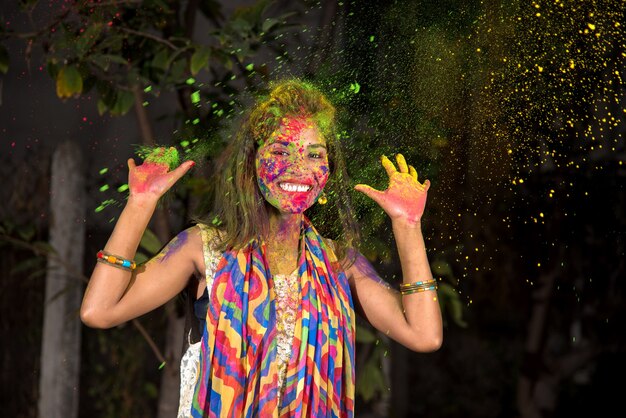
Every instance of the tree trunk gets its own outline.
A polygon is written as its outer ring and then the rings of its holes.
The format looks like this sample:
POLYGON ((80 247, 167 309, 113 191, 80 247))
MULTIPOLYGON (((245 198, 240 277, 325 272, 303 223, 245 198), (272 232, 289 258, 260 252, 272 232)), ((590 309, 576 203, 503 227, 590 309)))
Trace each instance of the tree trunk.
POLYGON ((70 274, 57 260, 65 260, 73 264, 77 272, 82 274, 82 264, 84 248, 85 220, 84 178, 80 152, 74 143, 67 141, 59 146, 53 156, 51 171, 50 210, 50 243, 58 254, 49 257, 46 281, 38 413, 39 417, 54 418, 69 418, 76 417, 78 413, 81 325, 78 316, 82 292, 81 284, 75 276, 70 274))

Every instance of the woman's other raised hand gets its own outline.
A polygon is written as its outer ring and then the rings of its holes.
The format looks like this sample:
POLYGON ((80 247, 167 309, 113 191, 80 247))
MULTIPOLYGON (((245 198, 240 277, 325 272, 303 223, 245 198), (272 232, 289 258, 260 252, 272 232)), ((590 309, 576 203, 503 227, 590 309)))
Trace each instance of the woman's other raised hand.
POLYGON ((397 154, 396 159, 398 170, 394 165, 386 156, 381 156, 381 162, 389 177, 389 187, 384 191, 380 191, 364 184, 359 184, 355 186, 355 190, 359 191, 371 198, 388 214, 393 221, 402 221, 412 225, 419 223, 424 212, 427 196, 427 192, 430 186, 429 179, 422 183, 419 182, 417 173, 414 167, 407 165, 405 158, 402 154, 397 154))
POLYGON ((175 148, 172 147, 168 149, 162 147, 154 150, 145 160, 141 165, 137 166, 132 158, 128 160, 129 174, 129 185, 130 195, 129 199, 145 201, 151 202, 155 202, 169 190, 189 169, 195 165, 195 161, 187 161, 176 168, 170 171, 170 163, 174 157, 177 161, 177 154, 175 148))

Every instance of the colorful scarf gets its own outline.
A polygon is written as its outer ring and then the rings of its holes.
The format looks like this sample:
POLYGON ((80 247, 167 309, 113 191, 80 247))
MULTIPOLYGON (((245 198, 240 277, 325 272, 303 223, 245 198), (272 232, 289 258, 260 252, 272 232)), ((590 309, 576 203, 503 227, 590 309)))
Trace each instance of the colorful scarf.
POLYGON ((194 394, 191 415, 197 417, 351 417, 354 413, 354 311, 348 281, 331 248, 327 246, 306 217, 303 222, 302 250, 299 261, 301 307, 297 315, 294 335, 292 356, 288 364, 283 395, 278 406, 278 369, 276 363, 276 314, 274 286, 265 255, 265 244, 254 239, 242 250, 224 252, 215 273, 206 323, 201 344, 200 371, 194 394))

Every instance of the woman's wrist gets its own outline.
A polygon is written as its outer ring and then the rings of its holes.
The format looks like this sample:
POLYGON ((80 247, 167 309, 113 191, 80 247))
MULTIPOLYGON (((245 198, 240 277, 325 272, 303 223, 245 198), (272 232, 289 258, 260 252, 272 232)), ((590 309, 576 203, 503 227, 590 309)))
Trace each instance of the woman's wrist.
POLYGON ((391 218, 393 231, 412 230, 421 231, 421 219, 414 221, 410 221, 405 219, 399 218, 395 218, 397 219, 391 218))
POLYGON ((153 196, 135 195, 130 195, 127 201, 126 207, 129 207, 141 211, 148 211, 153 212, 156 208, 158 201, 158 197, 156 200, 153 196))

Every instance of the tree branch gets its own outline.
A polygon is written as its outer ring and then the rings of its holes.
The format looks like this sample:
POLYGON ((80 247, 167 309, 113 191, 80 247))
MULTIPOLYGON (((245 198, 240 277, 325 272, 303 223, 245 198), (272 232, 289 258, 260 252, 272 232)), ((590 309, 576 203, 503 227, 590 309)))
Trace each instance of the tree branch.
POLYGON ((136 35, 138 36, 147 38, 163 44, 167 46, 173 50, 177 50, 178 48, 174 44, 167 40, 159 37, 159 36, 148 33, 135 30, 127 28, 119 27, 117 29, 123 32, 136 35))
POLYGON ((164 356, 157 346, 153 339, 150 336, 138 319, 132 319, 132 323, 137 329, 144 338, 161 364, 165 363, 166 361, 164 356))

